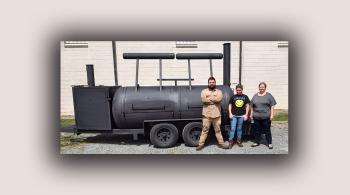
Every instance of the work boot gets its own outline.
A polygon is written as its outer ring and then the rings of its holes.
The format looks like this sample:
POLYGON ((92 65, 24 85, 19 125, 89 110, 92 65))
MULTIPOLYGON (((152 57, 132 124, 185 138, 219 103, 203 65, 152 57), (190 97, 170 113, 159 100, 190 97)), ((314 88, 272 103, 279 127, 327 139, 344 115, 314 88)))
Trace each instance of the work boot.
POLYGON ((229 146, 225 144, 218 144, 218 147, 224 149, 229 149, 229 146))
POLYGON ((198 145, 196 148, 197 151, 199 151, 203 149, 204 147, 204 145, 198 145))
POLYGON ((229 149, 232 149, 234 145, 234 141, 232 140, 230 141, 229 142, 229 149))
POLYGON ((239 147, 243 147, 242 142, 241 144, 241 140, 239 140, 238 139, 237 144, 239 147))

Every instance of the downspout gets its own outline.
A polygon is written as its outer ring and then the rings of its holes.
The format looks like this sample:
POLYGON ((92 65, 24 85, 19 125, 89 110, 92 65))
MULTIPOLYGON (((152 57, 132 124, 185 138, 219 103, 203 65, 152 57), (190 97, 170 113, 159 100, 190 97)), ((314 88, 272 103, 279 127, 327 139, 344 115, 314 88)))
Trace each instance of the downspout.
POLYGON ((241 84, 242 78, 242 41, 240 41, 239 52, 239 84, 241 84))
POLYGON ((113 57, 114 71, 115 85, 118 86, 118 82, 117 67, 117 63, 116 52, 116 48, 115 41, 112 41, 113 57))

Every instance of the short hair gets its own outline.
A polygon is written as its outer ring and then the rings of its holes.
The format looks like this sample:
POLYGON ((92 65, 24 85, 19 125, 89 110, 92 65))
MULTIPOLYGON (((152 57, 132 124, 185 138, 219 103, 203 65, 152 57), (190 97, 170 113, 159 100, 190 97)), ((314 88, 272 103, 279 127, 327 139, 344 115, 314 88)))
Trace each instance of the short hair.
POLYGON ((235 89, 239 88, 243 90, 243 85, 239 84, 237 84, 235 88, 237 88, 235 89))
POLYGON ((259 85, 264 85, 265 89, 267 86, 268 85, 264 82, 260 82, 258 86, 259 87, 261 86, 259 85))
POLYGON ((216 79, 212 76, 208 78, 208 84, 210 80, 214 80, 216 83, 216 79))

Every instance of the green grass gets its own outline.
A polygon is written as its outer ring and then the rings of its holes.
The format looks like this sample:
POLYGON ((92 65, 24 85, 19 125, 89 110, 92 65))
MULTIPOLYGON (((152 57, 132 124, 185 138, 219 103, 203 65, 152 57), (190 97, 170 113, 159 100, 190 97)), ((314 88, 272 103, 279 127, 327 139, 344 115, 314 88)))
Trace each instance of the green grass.
POLYGON ((278 114, 274 116, 273 121, 288 121, 288 114, 284 113, 282 114, 278 114))
POLYGON ((61 127, 66 127, 71 126, 75 124, 75 119, 61 119, 60 121, 61 127))
POLYGON ((85 143, 85 140, 80 138, 81 139, 73 138, 74 135, 71 133, 61 133, 60 138, 60 145, 61 149, 63 147, 74 146, 79 145, 85 143))
MULTIPOLYGON (((82 140, 73 139, 73 134, 71 133, 61 133, 60 138, 60 145, 62 149, 62 147, 75 146, 83 143, 82 140)), ((60 124, 62 128, 70 126, 75 125, 75 119, 73 118, 61 118, 60 120, 60 124)))

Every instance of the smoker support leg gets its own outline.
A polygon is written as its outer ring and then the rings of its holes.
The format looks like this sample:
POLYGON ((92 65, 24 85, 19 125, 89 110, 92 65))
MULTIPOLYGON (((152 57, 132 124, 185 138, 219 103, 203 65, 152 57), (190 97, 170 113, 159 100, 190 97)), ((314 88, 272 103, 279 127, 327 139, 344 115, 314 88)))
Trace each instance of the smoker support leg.
POLYGON ((133 141, 137 141, 138 139, 138 134, 134 133, 136 134, 133 134, 133 141))
POLYGON ((76 140, 81 138, 82 137, 78 135, 80 135, 80 133, 76 133, 72 135, 71 139, 76 140))

